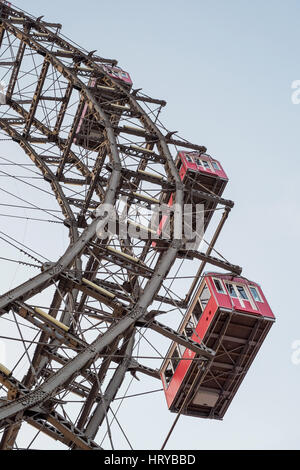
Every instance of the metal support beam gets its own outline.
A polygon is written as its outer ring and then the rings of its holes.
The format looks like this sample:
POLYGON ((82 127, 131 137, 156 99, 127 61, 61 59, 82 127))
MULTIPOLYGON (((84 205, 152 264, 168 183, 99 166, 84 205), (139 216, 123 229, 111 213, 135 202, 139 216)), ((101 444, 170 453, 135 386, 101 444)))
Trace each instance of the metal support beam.
POLYGON ((189 338, 184 335, 161 323, 155 320, 149 321, 141 321, 137 324, 141 326, 146 326, 151 329, 159 333, 177 343, 206 358, 210 358, 214 356, 215 352, 211 349, 206 347, 203 343, 198 343, 189 338))
MULTIPOLYGON (((87 420, 93 406, 96 401, 100 401, 96 399, 98 399, 100 387, 105 376, 112 361, 112 356, 116 353, 118 346, 119 339, 117 338, 107 349, 107 357, 104 358, 98 373, 95 377, 93 385, 87 397, 85 404, 82 409, 80 417, 78 421, 78 428, 82 430, 87 420)), ((102 397, 100 397, 101 402, 102 397)))
POLYGON ((223 205, 229 208, 233 208, 234 206, 234 202, 230 200, 227 200, 223 198, 210 193, 199 190, 192 189, 188 189, 187 192, 198 199, 202 198, 208 201, 214 202, 214 203, 223 205))
POLYGON ((39 102, 39 101, 42 91, 46 78, 50 64, 48 60, 45 60, 42 67, 35 92, 34 95, 26 122, 25 127, 23 133, 23 137, 27 138, 29 135, 30 130, 39 102))
POLYGON ((241 275, 242 269, 240 266, 234 265, 226 261, 201 252, 199 252, 195 250, 182 250, 178 252, 178 257, 181 258, 193 259, 195 258, 200 260, 206 263, 208 263, 221 268, 225 270, 229 271, 237 275, 241 275))
POLYGON ((89 437, 93 439, 96 435, 99 427, 105 418, 111 403, 115 397, 123 381, 125 375, 127 371, 130 364, 132 352, 134 344, 134 333, 131 332, 131 335, 124 340, 126 346, 123 359, 120 364, 117 368, 109 384, 108 385, 102 400, 97 406, 85 430, 85 434, 89 437))
POLYGON ((17 80, 21 65, 24 55, 26 47, 26 43, 20 42, 19 48, 16 57, 14 66, 8 86, 6 95, 7 103, 12 97, 17 81, 17 80))

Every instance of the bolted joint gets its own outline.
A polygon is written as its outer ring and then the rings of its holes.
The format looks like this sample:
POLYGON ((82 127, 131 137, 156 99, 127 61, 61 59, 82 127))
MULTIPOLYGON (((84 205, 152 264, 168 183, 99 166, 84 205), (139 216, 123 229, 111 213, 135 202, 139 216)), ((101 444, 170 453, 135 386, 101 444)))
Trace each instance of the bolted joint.
POLYGON ((179 239, 173 239, 171 244, 172 248, 174 248, 178 250, 180 250, 182 247, 184 243, 183 240, 179 239))
POLYGON ((44 272, 49 269, 54 267, 55 265, 55 263, 53 262, 47 262, 43 263, 41 267, 41 271, 44 272))
POLYGON ((176 181, 176 186, 175 184, 176 190, 177 191, 184 191, 185 187, 185 184, 180 181, 181 182, 177 181, 179 182, 176 181))
POLYGON ((120 172, 122 169, 122 167, 121 163, 117 162, 114 161, 111 165, 110 163, 110 167, 114 170, 120 172))
POLYGON ((137 307, 132 310, 132 311, 129 315, 129 317, 135 320, 142 317, 146 310, 145 308, 141 307, 137 307))

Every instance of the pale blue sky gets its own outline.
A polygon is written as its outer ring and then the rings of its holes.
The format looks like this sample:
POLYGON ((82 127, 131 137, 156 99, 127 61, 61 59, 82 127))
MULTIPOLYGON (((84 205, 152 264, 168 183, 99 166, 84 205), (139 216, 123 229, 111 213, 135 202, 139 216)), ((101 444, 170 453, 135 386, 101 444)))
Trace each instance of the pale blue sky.
MULTIPOLYGON (((221 161, 230 179, 225 195, 236 202, 217 247, 228 259, 244 267, 244 275, 260 283, 275 313, 277 320, 223 421, 219 422, 181 417, 169 444, 169 449, 300 449, 299 420, 300 367, 291 363, 292 342, 300 338, 300 316, 298 299, 299 283, 299 153, 300 107, 291 103, 291 82, 300 78, 300 1, 258 0, 249 1, 243 0, 163 0, 116 0, 112 2, 71 0, 44 2, 37 0, 18 0, 18 6, 37 16, 44 14, 47 20, 62 22, 64 34, 89 50, 97 49, 99 54, 119 60, 119 65, 131 73, 135 87, 154 97, 165 99, 168 103, 160 118, 168 129, 178 131, 184 137, 196 143, 206 145, 209 153, 221 161)), ((139 398, 122 410, 121 416, 129 435, 139 448, 158 448, 175 416, 169 413, 161 394, 139 398), (139 428, 130 421, 130 414, 145 409, 139 428)))

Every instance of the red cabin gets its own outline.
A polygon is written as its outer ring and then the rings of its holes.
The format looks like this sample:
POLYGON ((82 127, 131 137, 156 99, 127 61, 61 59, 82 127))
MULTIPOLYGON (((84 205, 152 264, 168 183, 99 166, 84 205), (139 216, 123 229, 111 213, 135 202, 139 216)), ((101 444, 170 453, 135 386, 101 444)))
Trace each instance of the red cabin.
MULTIPOLYGON (((181 179, 185 184, 186 188, 191 190, 186 193, 184 204, 204 204, 204 229, 205 231, 217 205, 217 200, 210 200, 205 198, 205 194, 221 197, 222 194, 228 181, 228 178, 220 162, 206 154, 201 154, 195 151, 191 152, 180 151, 177 155, 175 162, 177 168, 181 179)), ((160 220, 157 231, 157 235, 161 235, 164 226, 169 216, 163 215, 160 220)), ((173 205, 173 193, 168 200, 163 201, 170 207, 173 205)), ((155 241, 152 246, 156 246, 155 241)))
POLYGON ((275 318, 260 286, 256 283, 241 277, 237 277, 231 274, 206 273, 184 320, 179 328, 179 332, 199 343, 203 341, 206 346, 214 350, 216 354, 213 358, 205 362, 192 351, 177 344, 173 343, 161 368, 161 376, 168 406, 171 412, 179 412, 187 392, 190 392, 188 401, 181 413, 188 415, 205 418, 222 419, 273 323, 275 318), (202 369, 194 381, 200 366, 202 369))
POLYGON ((198 152, 188 152, 182 151, 178 153, 176 160, 176 165, 179 170, 182 181, 188 177, 189 177, 203 184, 217 195, 221 195, 228 180, 227 176, 220 162, 217 160, 206 154, 201 154, 198 152), (198 176, 193 175, 193 173, 201 174, 202 178, 201 182, 198 176), (216 176, 220 179, 216 185, 216 176), (225 182, 224 186, 221 181, 225 182))
MULTIPOLYGON (((116 93, 117 90, 112 86, 108 86, 106 82, 101 79, 92 78, 89 83, 89 87, 92 88, 98 100, 114 125, 118 125, 121 115, 127 109, 126 104, 126 97, 121 99, 116 93)), ((74 143, 90 150, 94 150, 98 148, 102 141, 103 137, 103 131, 98 122, 94 119, 93 114, 86 103, 84 106, 76 132, 76 138, 74 139, 74 143)), ((130 89, 132 85, 132 81, 130 75, 125 71, 118 67, 103 65, 104 70, 113 78, 121 82, 128 89, 130 89)))
POLYGON ((114 66, 114 67, 106 65, 102 65, 103 69, 113 78, 117 79, 123 82, 123 84, 126 84, 130 89, 132 85, 133 84, 130 76, 129 73, 123 70, 119 67, 114 66))

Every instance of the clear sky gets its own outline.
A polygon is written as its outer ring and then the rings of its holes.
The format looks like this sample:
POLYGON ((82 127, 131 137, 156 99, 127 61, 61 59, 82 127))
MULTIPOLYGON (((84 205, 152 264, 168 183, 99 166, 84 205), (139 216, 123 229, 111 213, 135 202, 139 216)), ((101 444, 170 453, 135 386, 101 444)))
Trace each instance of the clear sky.
MULTIPOLYGON (((64 34, 89 50, 97 49, 100 55, 118 59, 120 66, 131 73, 135 87, 154 97, 164 99, 169 103, 160 117, 165 126, 193 142, 207 146, 209 153, 221 161, 230 179, 225 195, 236 203, 216 247, 231 261, 242 266, 244 275, 260 283, 275 313, 277 320, 222 422, 181 417, 169 442, 168 449, 300 449, 300 408, 299 404, 300 366, 292 362, 292 342, 300 340, 299 281, 299 196, 300 106, 291 102, 291 83, 300 78, 300 2, 273 0, 185 0, 116 0, 109 2, 94 0, 52 0, 48 2, 36 0, 19 0, 16 5, 37 16, 44 14, 46 20, 62 22, 64 34)), ((175 416, 169 413, 162 394, 154 394, 133 400, 122 412, 122 422, 138 448, 157 448, 162 442, 175 416), (140 424, 129 416, 137 410, 140 415, 140 424)))

